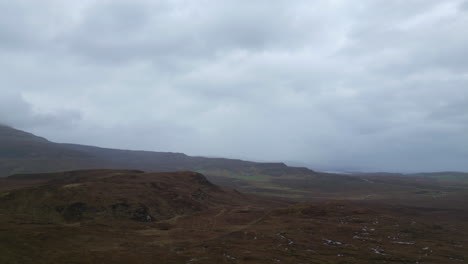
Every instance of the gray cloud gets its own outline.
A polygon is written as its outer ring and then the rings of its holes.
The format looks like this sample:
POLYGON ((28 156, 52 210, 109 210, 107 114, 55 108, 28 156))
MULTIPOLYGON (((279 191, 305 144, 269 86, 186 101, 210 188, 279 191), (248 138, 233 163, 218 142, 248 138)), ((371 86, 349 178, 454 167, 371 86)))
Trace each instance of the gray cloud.
POLYGON ((321 169, 347 169, 404 171, 433 170, 467 170, 468 146, 468 53, 468 25, 466 1, 362 1, 358 4, 350 1, 236 1, 232 0, 192 2, 177 0, 153 1, 83 1, 71 4, 56 0, 40 1, 0 1, 0 10, 6 10, 0 20, 0 91, 2 95, 0 121, 36 132, 53 140, 118 147, 185 152, 194 155, 237 157, 258 160, 284 160, 300 162, 321 169))
POLYGON ((17 93, 5 91, 2 91, 2 95, 0 98, 0 119, 1 123, 7 125, 25 129, 44 128, 50 129, 63 128, 71 128, 74 122, 78 121, 81 117, 79 112, 62 109, 56 112, 50 113, 46 111, 42 113, 40 110, 34 109, 32 105, 25 101, 21 95, 17 93))

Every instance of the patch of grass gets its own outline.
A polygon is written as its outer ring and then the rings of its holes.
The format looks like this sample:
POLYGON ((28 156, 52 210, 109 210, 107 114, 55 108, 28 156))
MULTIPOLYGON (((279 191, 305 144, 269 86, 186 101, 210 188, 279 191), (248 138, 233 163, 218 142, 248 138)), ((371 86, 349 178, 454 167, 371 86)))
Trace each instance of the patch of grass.
POLYGON ((299 189, 275 184, 271 181, 274 177, 274 176, 262 174, 238 173, 234 173, 230 171, 224 170, 200 170, 196 172, 198 172, 207 175, 236 179, 248 183, 249 187, 244 191, 261 195, 272 196, 286 198, 293 198, 291 199, 303 198, 311 192, 302 190, 299 189))
POLYGON ((270 180, 272 176, 268 175, 257 174, 243 173, 242 172, 236 173, 230 171, 224 170, 198 170, 197 172, 201 173, 202 174, 216 176, 230 178, 238 179, 247 181, 262 182, 270 182, 270 180))
POLYGON ((84 185, 81 183, 74 183, 76 184, 72 184, 64 185, 63 188, 74 188, 84 185))
POLYGON ((448 192, 443 191, 429 190, 420 190, 413 193, 416 193, 414 194, 426 196, 437 197, 447 196, 450 193, 448 192))
POLYGON ((265 184, 260 186, 266 189, 276 190, 281 191, 291 192, 298 193, 309 193, 308 191, 296 189, 288 187, 275 185, 268 184, 268 185, 265 184))
POLYGON ((297 199, 304 198, 305 196, 301 194, 289 193, 270 192, 269 192, 266 190, 267 191, 263 191, 255 192, 255 194, 257 194, 267 196, 275 197, 286 198, 297 199))
POLYGON ((157 235, 164 231, 159 230, 161 229, 152 228, 150 229, 139 230, 135 231, 135 232, 140 235, 151 236, 157 235))

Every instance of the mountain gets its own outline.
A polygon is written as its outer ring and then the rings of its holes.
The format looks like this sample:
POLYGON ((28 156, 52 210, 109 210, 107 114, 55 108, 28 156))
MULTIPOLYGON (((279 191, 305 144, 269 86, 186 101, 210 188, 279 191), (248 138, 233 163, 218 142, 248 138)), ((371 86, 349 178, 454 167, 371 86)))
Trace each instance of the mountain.
MULTIPOLYGON (((300 167, 291 167, 281 163, 253 162, 234 159, 198 157, 189 156, 181 153, 123 150, 73 144, 65 144, 55 143, 38 136, 6 126, 0 126, 0 177, 5 177, 13 174, 30 173, 42 173, 88 169, 128 169, 152 172, 195 171, 204 175, 213 183, 234 188, 245 193, 253 193, 269 196, 307 200, 340 199, 350 199, 361 200, 376 199, 392 201, 405 201, 409 197, 419 197, 423 199, 430 194, 434 196, 440 196, 448 193, 456 195, 463 193, 468 186, 467 177, 452 177, 450 181, 429 177, 382 173, 376 174, 344 175, 333 173, 323 173, 300 167)), ((17 182, 22 187, 25 182, 17 182)))
POLYGON ((6 126, 0 124, 0 159, 12 159, 57 158, 88 158, 89 156, 84 153, 68 148, 59 144, 52 143, 44 138, 36 136, 35 135, 6 126))
POLYGON ((149 171, 205 170, 218 169, 244 173, 249 171, 274 175, 279 175, 283 173, 302 172, 313 174, 313 171, 303 168, 297 168, 289 167, 282 163, 259 163, 232 159, 193 157, 180 153, 121 150, 73 144, 63 144, 55 143, 29 133, 5 126, 0 126, 0 178, 17 173, 26 173, 49 172, 78 169, 107 168, 131 168, 149 171))
POLYGON ((237 188, 247 192, 262 192, 267 195, 283 195, 288 189, 283 189, 273 180, 290 179, 307 179, 309 185, 314 185, 315 181, 323 181, 324 177, 329 181, 354 182, 363 182, 360 180, 341 175, 319 173, 306 168, 290 167, 282 163, 271 163, 253 162, 234 159, 198 157, 189 156, 182 153, 123 150, 73 144, 65 144, 55 143, 29 133, 5 126, 0 126, 0 177, 5 177, 13 174, 26 173, 40 173, 72 170, 105 168, 112 169, 134 169, 152 172, 187 171, 197 171, 203 173, 211 180, 217 183, 237 188))

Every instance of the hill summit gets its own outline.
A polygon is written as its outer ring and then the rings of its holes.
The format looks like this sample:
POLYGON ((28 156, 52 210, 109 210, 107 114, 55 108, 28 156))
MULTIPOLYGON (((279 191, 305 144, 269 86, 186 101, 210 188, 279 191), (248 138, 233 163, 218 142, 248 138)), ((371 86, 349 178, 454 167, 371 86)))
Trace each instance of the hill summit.
POLYGON ((232 200, 243 201, 243 196, 236 192, 224 190, 208 181, 202 174, 190 171, 167 173, 147 173, 136 170, 83 170, 55 173, 23 174, 11 176, 1 184, 7 185, 11 182, 24 181, 34 181, 37 186, 11 191, 0 198, 1 207, 11 213, 30 215, 33 219, 29 220, 39 223, 77 222, 103 219, 114 220, 130 220, 146 222, 165 220, 176 216, 189 214, 215 206, 232 204, 232 200))

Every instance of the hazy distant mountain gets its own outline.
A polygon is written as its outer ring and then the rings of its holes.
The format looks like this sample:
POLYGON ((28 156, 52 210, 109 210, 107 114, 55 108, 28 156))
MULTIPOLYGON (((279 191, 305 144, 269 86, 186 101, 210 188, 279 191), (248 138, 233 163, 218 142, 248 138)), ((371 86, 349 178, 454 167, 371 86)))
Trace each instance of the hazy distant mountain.
POLYGON ((323 173, 300 167, 290 167, 282 163, 253 162, 234 159, 198 157, 189 156, 182 153, 142 151, 121 150, 73 144, 63 144, 55 143, 29 133, 5 126, 0 126, 0 177, 5 177, 13 174, 30 173, 39 173, 89 169, 130 169, 151 172, 194 171, 204 174, 207 178, 215 183, 234 188, 247 193, 255 193, 270 196, 304 199, 328 197, 333 196, 340 198, 344 191, 358 199, 381 198, 383 194, 399 191, 411 195, 415 188, 440 191, 439 184, 454 185, 453 181, 439 181, 439 177, 457 180, 457 184, 468 184, 468 178, 448 177, 444 174, 418 175, 424 177, 411 177, 401 174, 376 173, 347 175, 336 173, 323 173))
POLYGON ((87 154, 68 148, 59 144, 53 143, 45 139, 23 131, 17 130, 8 126, 0 125, 0 158, 5 159, 32 158, 85 158, 89 157, 87 154))
POLYGON ((220 170, 245 174, 251 173, 278 176, 285 174, 314 174, 314 171, 304 168, 289 167, 282 163, 262 163, 245 161, 233 159, 197 157, 188 156, 182 153, 123 150, 73 144, 61 144, 52 142, 32 134, 6 126, 0 126, 0 177, 18 173, 34 173, 81 169, 107 168, 120 169, 136 169, 148 171, 207 170, 220 170))

